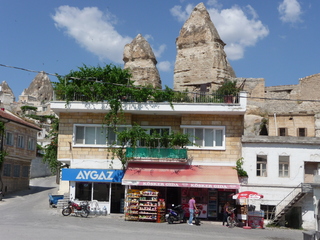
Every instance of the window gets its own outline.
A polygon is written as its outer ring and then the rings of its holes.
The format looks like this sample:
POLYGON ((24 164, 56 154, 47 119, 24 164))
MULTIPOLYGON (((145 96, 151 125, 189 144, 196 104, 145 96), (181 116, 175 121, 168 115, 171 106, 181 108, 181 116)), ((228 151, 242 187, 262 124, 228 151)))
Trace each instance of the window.
POLYGON ((35 139, 31 138, 29 138, 28 141, 28 150, 35 150, 35 139))
POLYGON ((28 166, 23 166, 22 171, 22 177, 27 177, 25 178, 29 177, 29 175, 30 167, 28 166))
POLYGON ((4 164, 3 176, 5 176, 10 177, 11 175, 11 164, 4 164))
POLYGON ((13 170, 13 177, 20 177, 20 165, 14 165, 13 170))
POLYGON ((77 182, 76 185, 76 191, 75 198, 81 201, 90 201, 95 200, 100 201, 104 201, 108 202, 109 200, 109 183, 95 183, 81 182, 77 182), (92 193, 93 191, 93 195, 92 197, 92 193))
MULTIPOLYGON (((154 127, 148 126, 148 129, 146 131, 147 134, 151 135, 155 135, 164 136, 165 134, 169 135, 170 133, 170 128, 166 127, 154 127)), ((161 142, 157 141, 149 144, 153 147, 159 147, 160 143, 161 142)), ((141 146, 145 146, 146 144, 143 140, 141 141, 139 141, 138 145, 141 146)), ((145 128, 147 127, 143 127, 141 128, 145 128)))
POLYGON ((6 145, 14 146, 13 145, 13 133, 9 132, 6 132, 6 145))
POLYGON ((298 128, 298 135, 299 137, 303 137, 307 136, 307 129, 305 128, 298 128))
POLYGON ((204 148, 217 149, 224 149, 225 147, 225 127, 221 126, 214 127, 212 126, 201 126, 197 127, 185 126, 180 126, 184 129, 184 133, 189 135, 189 140, 195 144, 196 145, 204 148))
MULTIPOLYGON (((116 143, 117 139, 116 133, 114 132, 113 128, 109 127, 103 127, 100 125, 89 125, 85 126, 75 125, 75 145, 111 145, 116 143)), ((118 127, 118 131, 120 132, 126 129, 126 127, 118 127)))
POLYGON ((20 148, 24 148, 24 143, 25 145, 24 140, 24 136, 20 135, 18 135, 17 143, 17 147, 20 148))
POLYGON ((287 136, 288 135, 287 132, 287 128, 279 128, 278 131, 278 136, 287 136))
POLYGON ((267 156, 263 155, 258 155, 257 158, 257 176, 266 177, 267 177, 267 156))
POLYGON ((289 177, 289 156, 279 156, 279 177, 289 177))
POLYGON ((264 211, 264 219, 267 220, 271 220, 274 215, 275 207, 277 206, 273 205, 262 205, 261 204, 260 209, 264 211))

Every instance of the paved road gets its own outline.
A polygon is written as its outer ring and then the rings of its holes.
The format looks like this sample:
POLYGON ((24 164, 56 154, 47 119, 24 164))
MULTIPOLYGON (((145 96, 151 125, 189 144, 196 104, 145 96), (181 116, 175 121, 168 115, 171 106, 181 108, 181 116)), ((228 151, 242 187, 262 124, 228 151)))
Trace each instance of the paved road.
POLYGON ((29 240, 62 240, 66 239, 71 240, 75 239, 80 240, 97 239, 158 240, 170 239, 185 240, 190 240, 199 239, 203 240, 212 239, 218 239, 229 240, 233 239, 242 240, 297 240, 303 239, 303 234, 301 230, 279 229, 270 228, 262 229, 246 229, 238 228, 230 229, 221 225, 221 223, 208 221, 203 221, 201 226, 191 226, 184 224, 151 223, 145 222, 124 221, 122 214, 114 214, 106 217, 102 216, 90 216, 86 218, 71 216, 65 217, 56 209, 49 208, 48 201, 48 193, 56 193, 57 190, 54 181, 54 177, 32 179, 30 190, 23 191, 16 195, 11 195, 5 196, 4 200, 0 203, 0 239, 16 240, 20 239, 29 240))

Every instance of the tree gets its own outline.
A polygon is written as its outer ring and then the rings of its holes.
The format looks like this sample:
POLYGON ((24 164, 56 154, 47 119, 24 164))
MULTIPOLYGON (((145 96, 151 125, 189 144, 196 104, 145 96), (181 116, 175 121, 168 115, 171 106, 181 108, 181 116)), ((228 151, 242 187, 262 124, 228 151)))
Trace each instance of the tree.
POLYGON ((133 83, 130 79, 131 75, 127 69, 123 69, 111 64, 103 67, 100 66, 96 67, 91 67, 84 65, 78 68, 78 71, 72 71, 64 77, 59 76, 58 78, 59 82, 54 83, 54 90, 58 99, 62 99, 68 102, 76 99, 88 102, 94 102, 107 101, 111 109, 111 110, 105 117, 108 125, 115 125, 119 120, 117 114, 122 111, 122 107, 121 100, 133 95, 133 83))
POLYGON ((51 143, 46 146, 44 150, 45 150, 45 152, 43 156, 43 162, 48 164, 52 173, 55 174, 60 170, 61 164, 57 159, 58 138, 59 122, 59 120, 55 118, 52 122, 51 127, 48 138, 52 139, 51 140, 51 143))

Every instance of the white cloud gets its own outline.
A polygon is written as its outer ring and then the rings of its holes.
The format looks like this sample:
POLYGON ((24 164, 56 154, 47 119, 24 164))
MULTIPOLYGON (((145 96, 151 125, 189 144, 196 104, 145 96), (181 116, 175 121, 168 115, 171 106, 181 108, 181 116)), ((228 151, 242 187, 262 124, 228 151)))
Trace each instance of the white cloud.
POLYGON ((221 5, 218 0, 208 0, 207 3, 208 6, 211 6, 215 8, 221 8, 222 7, 222 3, 221 5))
POLYGON ((279 5, 278 10, 280 15, 280 19, 281 21, 290 23, 301 22, 301 18, 300 17, 302 13, 301 7, 298 1, 296 0, 283 0, 283 2, 279 5))
POLYGON ((160 61, 157 65, 157 68, 161 71, 165 72, 169 72, 171 69, 171 63, 168 61, 162 61, 161 63, 160 61))
POLYGON ((186 10, 182 10, 182 7, 177 5, 170 9, 170 13, 173 14, 171 15, 177 18, 179 22, 185 22, 189 17, 194 7, 194 6, 190 4, 189 3, 185 9, 186 10))
POLYGON ((69 36, 75 39, 78 44, 90 52, 96 55, 101 59, 108 59, 117 63, 123 63, 122 59, 124 47, 124 45, 131 42, 132 38, 126 36, 122 36, 114 29, 115 19, 110 13, 105 13, 105 14, 95 7, 87 7, 80 10, 79 8, 67 6, 60 6, 56 11, 55 15, 52 17, 55 22, 55 26, 59 29, 61 29, 69 36))
POLYGON ((153 49, 153 51, 155 55, 156 58, 160 58, 162 54, 165 50, 166 49, 166 45, 164 44, 163 44, 157 49, 153 49))
MULTIPOLYGON (((235 60, 243 58, 246 47, 254 46, 259 40, 265 38, 269 33, 268 28, 258 19, 258 15, 253 8, 249 4, 246 8, 241 8, 236 5, 228 9, 220 9, 212 7, 212 8, 207 7, 207 11, 209 12, 211 19, 217 29, 222 40, 227 44, 225 49, 228 59, 235 60)), ((175 6, 175 11, 170 13, 181 21, 180 19, 188 13, 187 8, 183 12, 181 6, 175 6), (178 10, 182 11, 180 13, 179 14, 178 10)), ((188 18, 190 14, 183 20, 185 21, 188 18)), ((218 2, 213 2, 216 4, 218 2)))

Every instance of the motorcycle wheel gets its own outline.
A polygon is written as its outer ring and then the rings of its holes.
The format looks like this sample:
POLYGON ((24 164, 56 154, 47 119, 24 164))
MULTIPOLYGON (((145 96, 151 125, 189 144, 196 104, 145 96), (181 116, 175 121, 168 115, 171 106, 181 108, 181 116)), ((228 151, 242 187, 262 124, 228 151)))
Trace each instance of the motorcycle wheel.
POLYGON ((168 224, 173 224, 174 220, 174 217, 173 216, 169 216, 168 220, 168 224))
POLYGON ((233 219, 229 216, 228 215, 227 222, 229 226, 229 228, 233 228, 235 226, 235 222, 234 219, 233 219))
POLYGON ((70 207, 67 207, 62 210, 62 215, 65 216, 69 216, 70 215, 72 211, 70 207))
POLYGON ((90 211, 86 210, 83 209, 80 214, 81 216, 82 217, 86 217, 84 218, 88 217, 89 213, 89 212, 90 211))

